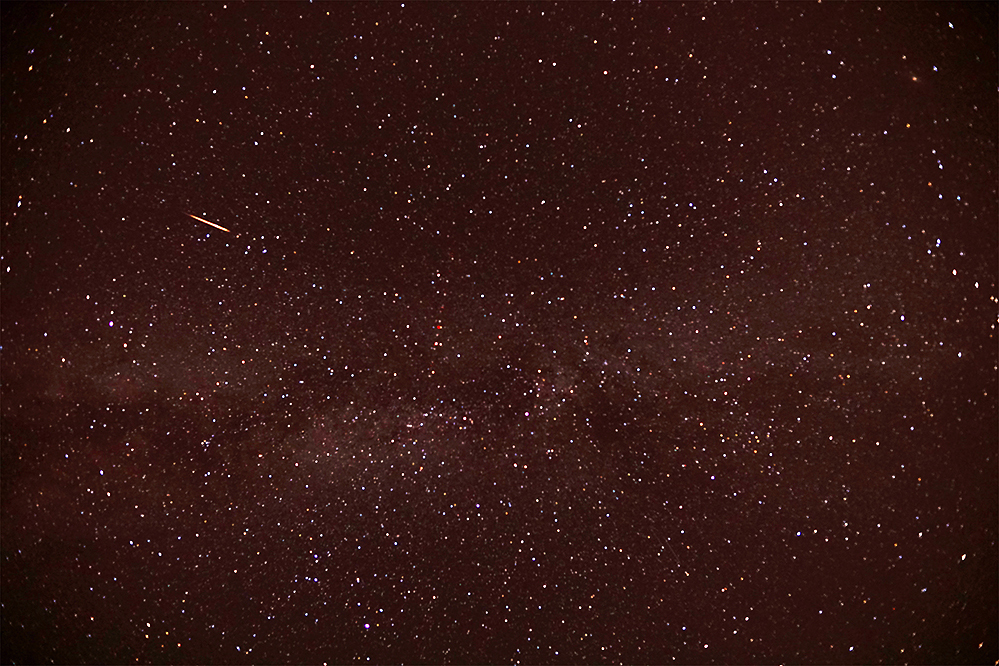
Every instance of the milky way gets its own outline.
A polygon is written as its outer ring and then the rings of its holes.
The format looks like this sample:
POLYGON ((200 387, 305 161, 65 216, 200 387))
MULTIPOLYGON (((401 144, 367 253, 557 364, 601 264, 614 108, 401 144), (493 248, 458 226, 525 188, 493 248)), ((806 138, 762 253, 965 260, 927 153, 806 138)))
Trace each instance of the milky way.
POLYGON ((2 29, 2 658, 4 662, 195 663, 991 663, 997 661, 997 582, 997 49, 995 4, 716 5, 642 4, 71 4, 3 5, 2 29))

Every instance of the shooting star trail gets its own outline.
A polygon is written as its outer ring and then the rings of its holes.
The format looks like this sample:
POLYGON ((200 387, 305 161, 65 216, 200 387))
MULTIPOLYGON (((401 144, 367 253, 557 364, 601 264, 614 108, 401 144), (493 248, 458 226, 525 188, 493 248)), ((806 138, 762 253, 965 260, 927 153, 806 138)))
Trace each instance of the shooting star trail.
POLYGON ((195 219, 225 232, 231 233, 230 230, 223 227, 215 223, 209 221, 205 219, 192 214, 187 214, 194 219, 195 219))

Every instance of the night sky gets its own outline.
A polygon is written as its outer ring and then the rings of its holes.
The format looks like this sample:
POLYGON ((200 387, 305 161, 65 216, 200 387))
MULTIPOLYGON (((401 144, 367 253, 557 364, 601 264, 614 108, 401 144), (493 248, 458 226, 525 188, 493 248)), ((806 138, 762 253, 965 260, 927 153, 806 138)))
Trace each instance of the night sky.
POLYGON ((2 262, 2 662, 127 663, 618 663, 995 663, 997 655, 997 430, 997 4, 420 4, 394 4, 3 3, 2 12, 2 262))

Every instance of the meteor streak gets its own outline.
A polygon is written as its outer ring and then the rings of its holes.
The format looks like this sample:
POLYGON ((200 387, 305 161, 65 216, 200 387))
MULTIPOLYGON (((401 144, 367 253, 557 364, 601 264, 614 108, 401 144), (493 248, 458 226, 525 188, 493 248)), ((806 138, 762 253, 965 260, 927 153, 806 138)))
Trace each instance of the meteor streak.
POLYGON ((223 227, 215 223, 209 221, 205 219, 192 214, 187 214, 194 219, 195 219, 213 227, 221 230, 225 232, 230 232, 230 230, 223 227))

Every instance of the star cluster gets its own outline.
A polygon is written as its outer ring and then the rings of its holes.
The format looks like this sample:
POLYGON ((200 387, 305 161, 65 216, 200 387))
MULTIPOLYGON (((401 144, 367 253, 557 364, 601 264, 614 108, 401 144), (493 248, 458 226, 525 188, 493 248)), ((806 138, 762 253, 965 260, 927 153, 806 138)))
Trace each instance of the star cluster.
POLYGON ((2 646, 4 662, 374 663, 983 663, 997 660, 997 133, 995 5, 409 3, 5 4, 2 9, 2 320, 2 646))

